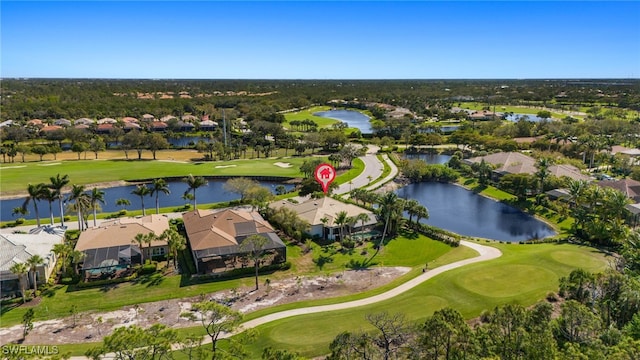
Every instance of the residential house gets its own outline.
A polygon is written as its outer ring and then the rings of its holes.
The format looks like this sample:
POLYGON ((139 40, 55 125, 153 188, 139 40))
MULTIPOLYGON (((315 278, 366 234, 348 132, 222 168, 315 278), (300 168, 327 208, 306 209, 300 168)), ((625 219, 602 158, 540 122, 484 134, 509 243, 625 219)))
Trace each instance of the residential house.
POLYGON ((360 231, 369 228, 377 223, 376 216, 370 211, 352 204, 344 203, 329 197, 324 197, 319 199, 310 199, 299 203, 295 203, 285 200, 274 202, 269 205, 273 209, 284 207, 295 211, 301 219, 306 221, 311 225, 307 233, 311 236, 315 236, 332 240, 339 239, 341 225, 336 223, 337 214, 343 211, 347 212, 347 216, 353 218, 363 213, 368 215, 369 219, 363 223, 359 221, 351 224, 346 224, 344 231, 360 231))
POLYGON ((640 182, 629 178, 617 180, 604 180, 597 183, 598 186, 612 188, 617 190, 625 194, 628 198, 632 200, 636 203, 640 203, 640 182))
MULTIPOLYGON (((20 291, 20 286, 18 276, 10 271, 11 267, 17 263, 26 263, 33 255, 38 255, 44 260, 43 264, 39 265, 36 269, 35 281, 39 284, 46 282, 53 270, 57 259, 52 250, 54 245, 64 242, 62 234, 51 234, 46 232, 42 232, 37 234, 0 234, 0 291, 1 297, 12 296, 20 291)), ((33 278, 22 278, 28 282, 24 284, 25 288, 32 285, 33 278)))
POLYGON ((223 272, 239 267, 247 266, 246 256, 251 250, 242 246, 243 240, 252 235, 261 235, 268 241, 263 249, 272 253, 271 262, 277 263, 286 261, 286 247, 273 228, 258 212, 252 211, 229 209, 215 211, 198 209, 184 214, 183 218, 189 244, 197 271, 202 274, 216 272, 223 272))
MULTIPOLYGON (((507 174, 535 174, 538 170, 536 167, 536 159, 518 152, 500 152, 492 154, 463 160, 467 165, 471 165, 475 163, 479 163, 483 160, 495 167, 493 174, 493 180, 499 180, 499 178, 507 174)), ((581 173, 579 169, 571 165, 563 164, 549 166, 549 174, 558 177, 567 177, 576 180, 591 181, 590 177, 581 173)))
POLYGON ((141 263, 143 258, 147 259, 164 256, 168 253, 168 246, 166 241, 157 239, 148 244, 143 244, 142 249, 134 240, 137 234, 147 234, 152 233, 158 237, 169 228, 169 218, 163 215, 152 214, 143 217, 129 218, 120 218, 103 222, 97 227, 88 229, 81 233, 76 245, 75 250, 81 251, 85 254, 82 265, 82 271, 87 272, 99 273, 105 269, 122 268, 132 265, 141 263))

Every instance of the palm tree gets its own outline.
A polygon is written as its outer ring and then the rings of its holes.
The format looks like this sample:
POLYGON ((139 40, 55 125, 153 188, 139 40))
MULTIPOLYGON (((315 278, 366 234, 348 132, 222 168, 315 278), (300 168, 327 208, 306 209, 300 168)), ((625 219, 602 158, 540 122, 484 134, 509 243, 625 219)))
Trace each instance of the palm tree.
POLYGON ((122 206, 122 210, 125 210, 127 205, 128 206, 132 204, 130 202, 128 199, 124 198, 120 198, 116 200, 116 205, 118 206, 122 206))
POLYGON ((74 202, 73 208, 74 208, 77 214, 78 225, 78 229, 82 231, 84 230, 83 223, 83 214, 85 210, 89 208, 90 204, 89 197, 84 193, 85 189, 84 185, 79 185, 73 184, 71 192, 68 197, 68 200, 74 202))
POLYGON ((418 207, 417 207, 416 211, 414 214, 416 217, 416 222, 415 220, 416 227, 421 218, 427 219, 429 218, 429 214, 428 210, 425 206, 421 205, 418 207))
POLYGON ((183 178, 183 181, 187 183, 188 187, 188 188, 185 192, 185 194, 191 191, 193 196, 193 204, 195 210, 196 208, 197 203, 196 196, 196 189, 200 187, 208 185, 207 184, 207 180, 200 176, 195 177, 191 174, 190 173, 187 177, 183 178))
POLYGON ((33 255, 27 260, 27 264, 32 275, 33 286, 34 292, 34 297, 37 290, 37 267, 43 264, 44 264, 44 260, 41 256, 37 255, 33 255))
POLYGON ((148 187, 144 184, 138 184, 136 188, 131 193, 140 197, 141 201, 142 211, 143 216, 146 216, 144 202, 144 197, 150 194, 150 191, 148 187))
POLYGON ((47 201, 49 205, 50 220, 50 224, 53 225, 54 223, 54 216, 53 212, 52 207, 53 202, 55 201, 57 197, 54 191, 50 189, 51 188, 44 186, 42 190, 41 198, 47 201))
POLYGON ((33 185, 28 183, 27 192, 28 190, 28 195, 22 206, 25 210, 31 200, 33 203, 37 224, 38 228, 41 225, 37 203, 39 200, 43 198, 43 189, 47 186, 43 183, 33 185))
POLYGON ((24 279, 24 275, 28 273, 29 269, 26 263, 15 263, 12 267, 11 265, 10 271, 18 276, 18 280, 21 291, 22 298, 23 300, 23 305, 26 301, 26 299, 24 283, 25 283, 24 279))
POLYGON ((399 199, 398 195, 393 192, 389 191, 382 195, 379 200, 379 208, 378 210, 379 214, 384 221, 384 227, 382 236, 378 247, 381 248, 384 242, 385 237, 389 228, 389 224, 393 221, 397 221, 397 217, 401 215, 404 208, 404 202, 399 199))
POLYGON ((70 249, 73 250, 69 252, 68 257, 70 261, 73 266, 74 272, 74 274, 78 275, 78 265, 80 261, 84 258, 85 254, 84 252, 77 250, 70 249))
POLYGON ((537 168, 535 175, 538 180, 539 188, 539 194, 544 193, 544 186, 550 173, 549 168, 552 164, 552 160, 545 158, 541 158, 536 161, 535 167, 537 168))
POLYGON ((51 184, 49 186, 52 190, 59 202, 61 225, 64 228, 64 218, 63 199, 64 197, 62 193, 62 189, 69 183, 69 179, 68 175, 61 176, 58 174, 54 177, 50 177, 51 184))
POLYGON ((414 215, 416 215, 417 210, 420 205, 421 207, 421 204, 415 199, 410 199, 405 202, 405 209, 407 212, 409 216, 409 224, 411 224, 411 221, 414 215))
POLYGON ((105 192, 98 189, 95 186, 89 194, 90 204, 91 204, 91 208, 93 211, 93 217, 94 227, 98 226, 97 225, 97 220, 96 222, 97 215, 97 211, 100 206, 99 203, 105 204, 105 197, 104 199, 105 192))
POLYGON ((68 261, 69 255, 73 250, 73 248, 67 244, 62 243, 58 243, 53 246, 52 250, 60 260, 61 261, 62 271, 63 274, 66 274, 66 269, 68 261))
POLYGON ((356 216, 356 221, 361 221, 361 232, 364 232, 365 221, 366 222, 370 220, 370 217, 368 213, 361 213, 356 216))
POLYGON ((138 235, 137 233, 132 241, 133 242, 137 244, 140 250, 141 256, 141 261, 144 265, 144 257, 143 248, 143 244, 146 243, 146 234, 138 233, 138 235))
POLYGON ((343 231, 344 227, 348 222, 348 215, 347 211, 344 211, 344 210, 337 213, 335 218, 334 220, 335 224, 339 226, 340 237, 340 241, 344 240, 344 236, 343 231))
POLYGON ((173 260, 174 268, 177 268, 177 262, 178 252, 186 248, 186 239, 179 232, 172 228, 171 228, 164 231, 161 236, 161 239, 166 240, 169 248, 169 252, 171 253, 173 260))
POLYGON ((163 179, 155 179, 152 181, 152 185, 150 191, 150 196, 153 196, 155 193, 156 210, 156 214, 160 213, 159 212, 159 193, 161 192, 165 194, 169 194, 170 192, 169 188, 165 180, 163 179))

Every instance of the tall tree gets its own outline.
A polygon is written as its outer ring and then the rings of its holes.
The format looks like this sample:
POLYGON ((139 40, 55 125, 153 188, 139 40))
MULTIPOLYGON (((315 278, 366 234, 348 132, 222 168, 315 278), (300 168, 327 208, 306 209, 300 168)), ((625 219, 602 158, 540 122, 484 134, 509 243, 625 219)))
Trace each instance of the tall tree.
MULTIPOLYGON (((241 337, 232 337, 222 338, 222 334, 229 334, 234 332, 239 329, 243 317, 241 313, 230 308, 212 301, 206 301, 192 304, 192 310, 196 311, 200 313, 199 319, 211 340, 212 360, 224 359, 228 358, 231 354, 237 356, 241 354, 237 352, 234 354, 234 350, 240 350, 237 345, 241 337), (220 340, 226 340, 230 343, 228 347, 220 347, 220 340)), ((183 314, 195 320, 198 318, 193 313, 183 314)))
POLYGON ((23 299, 23 305, 26 301, 25 286, 25 282, 24 277, 28 272, 29 271, 29 267, 24 263, 14 263, 16 264, 12 265, 10 269, 11 273, 16 274, 18 277, 18 282, 20 287, 22 299, 23 299))
POLYGON ((159 195, 161 192, 165 194, 170 194, 169 186, 168 185, 164 179, 158 178, 160 179, 153 179, 150 191, 150 195, 153 196, 155 195, 156 210, 156 214, 159 214, 159 195))
POLYGON ((90 200, 91 208, 93 211, 93 217, 94 227, 98 226, 97 225, 97 212, 100 207, 99 203, 105 204, 105 197, 104 199, 105 192, 98 189, 98 188, 94 187, 90 193, 89 196, 90 200))
POLYGON ((54 195, 55 195, 59 202, 60 214, 61 226, 64 227, 64 217, 63 200, 64 196, 61 190, 70 182, 68 175, 61 176, 58 174, 54 177, 50 177, 50 182, 51 182, 49 186, 52 190, 54 195))
POLYGON ((172 228, 165 230, 162 234, 160 238, 167 241, 168 246, 173 262, 174 268, 178 269, 177 268, 177 264, 178 252, 186 248, 186 239, 179 232, 172 228))
POLYGON ((193 204, 195 210, 197 205, 196 194, 196 190, 200 187, 207 185, 207 181, 204 177, 198 176, 194 176, 190 173, 187 177, 183 178, 183 182, 187 183, 188 188, 185 192, 185 195, 191 191, 193 196, 193 204))
POLYGON ((144 197, 150 194, 150 189, 144 184, 138 184, 134 190, 131 193, 140 197, 141 201, 142 211, 143 216, 145 216, 146 215, 144 201, 144 197))
POLYGON ((29 202, 33 202, 34 209, 36 217, 37 225, 39 228, 41 224, 40 222, 40 218, 37 203, 38 201, 43 198, 43 189, 47 186, 43 183, 32 185, 34 184, 28 184, 27 191, 28 191, 28 195, 25 200, 22 206, 25 210, 27 207, 29 202))
POLYGON ((267 238, 261 235, 252 235, 242 240, 240 247, 242 251, 247 252, 247 256, 252 260, 253 260, 255 273, 255 290, 259 289, 258 277, 261 261, 266 255, 265 247, 268 243, 267 238))
POLYGON ((68 200, 73 202, 73 207, 77 214, 78 226, 78 230, 83 231, 84 229, 84 212, 90 208, 90 199, 88 195, 84 193, 85 189, 84 185, 73 184, 72 189, 69 195, 68 200))
POLYGON ((344 232, 343 234, 344 226, 347 224, 348 220, 348 215, 347 211, 341 211, 336 214, 334 222, 339 227, 340 241, 344 241, 344 232))
POLYGON ((34 291, 34 296, 35 296, 37 289, 37 274, 38 270, 37 269, 40 265, 44 264, 44 260, 41 256, 37 255, 33 255, 27 260, 27 264, 32 275, 31 275, 33 283, 32 283, 34 291))
MULTIPOLYGON (((402 215, 402 211, 404 210, 404 201, 398 197, 398 195, 390 191, 383 194, 379 199, 379 206, 378 213, 384 224, 383 234, 379 243, 378 248, 381 248, 383 244, 391 224, 397 223, 402 215)), ((395 232, 395 226, 391 226, 394 229, 390 232, 395 232)))

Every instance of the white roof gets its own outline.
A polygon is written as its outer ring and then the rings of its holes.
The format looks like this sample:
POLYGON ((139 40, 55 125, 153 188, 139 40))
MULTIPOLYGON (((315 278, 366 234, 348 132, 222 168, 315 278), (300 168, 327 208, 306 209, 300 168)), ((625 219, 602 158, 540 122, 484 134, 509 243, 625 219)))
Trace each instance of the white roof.
POLYGON ((11 267, 16 263, 25 263, 32 255, 38 255, 42 257, 46 264, 52 257, 52 249, 55 244, 62 243, 63 236, 43 232, 38 234, 0 234, 0 272, 8 272, 11 267))
POLYGON ((365 222, 365 225, 370 225, 377 222, 374 214, 370 211, 352 204, 344 203, 329 197, 325 197, 320 199, 310 199, 304 202, 296 204, 290 202, 286 200, 279 201, 271 203, 270 207, 275 208, 286 207, 296 212, 301 219, 307 221, 311 226, 322 224, 321 218, 325 218, 328 220, 326 225, 330 227, 336 226, 334 221, 340 211, 346 211, 349 217, 354 217, 361 213, 365 213, 369 215, 369 221, 365 222))

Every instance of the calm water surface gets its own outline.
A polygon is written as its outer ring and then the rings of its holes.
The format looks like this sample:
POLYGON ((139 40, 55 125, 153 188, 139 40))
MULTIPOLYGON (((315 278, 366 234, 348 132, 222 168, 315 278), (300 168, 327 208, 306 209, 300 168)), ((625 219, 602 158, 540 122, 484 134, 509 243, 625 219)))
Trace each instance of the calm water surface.
POLYGON ((396 191, 400 197, 417 200, 429 210, 430 218, 421 222, 441 228, 463 235, 511 242, 515 242, 547 237, 555 235, 553 229, 543 222, 513 207, 487 198, 453 184, 430 182, 410 184, 396 191))
MULTIPOLYGON (((115 204, 116 200, 120 198, 127 198, 132 204, 126 207, 127 210, 142 209, 140 197, 130 193, 137 187, 134 185, 129 185, 102 189, 107 204, 100 204, 103 212, 116 212, 123 208, 115 204)), ((207 186, 196 189, 196 199, 198 204, 222 202, 240 199, 239 194, 226 191, 223 186, 226 180, 215 179, 209 179, 207 186)), ((160 192, 159 201, 160 207, 181 206, 187 203, 182 197, 187 188, 186 182, 178 181, 167 181, 170 192, 168 195, 160 192)), ((0 200, 0 221, 13 221, 16 217, 12 215, 12 209, 20 206, 24 203, 24 198, 0 200)), ((40 218, 44 219, 44 223, 48 223, 49 214, 49 203, 45 201, 38 201, 38 207, 40 218)), ((145 196, 144 201, 145 209, 150 213, 155 213, 155 194, 153 197, 145 196)), ((281 183, 261 181, 261 185, 269 188, 274 194, 276 186, 281 183)), ((35 212, 33 208, 33 202, 28 205, 29 214, 21 217, 28 219, 35 219, 35 212)), ((59 216, 59 205, 56 200, 53 204, 54 216, 59 216)), ((287 190, 291 190, 295 186, 288 184, 283 184, 287 190)), ((65 208, 65 214, 68 212, 65 208)))
POLYGON ((451 156, 452 155, 436 154, 406 154, 404 157, 408 159, 417 159, 425 161, 428 164, 445 164, 450 160, 451 156))
POLYGON ((370 121, 369 117, 359 112, 350 110, 328 110, 330 111, 317 112, 312 115, 323 117, 336 119, 347 123, 349 127, 357 128, 364 134, 371 134, 373 131, 371 127, 370 121))

